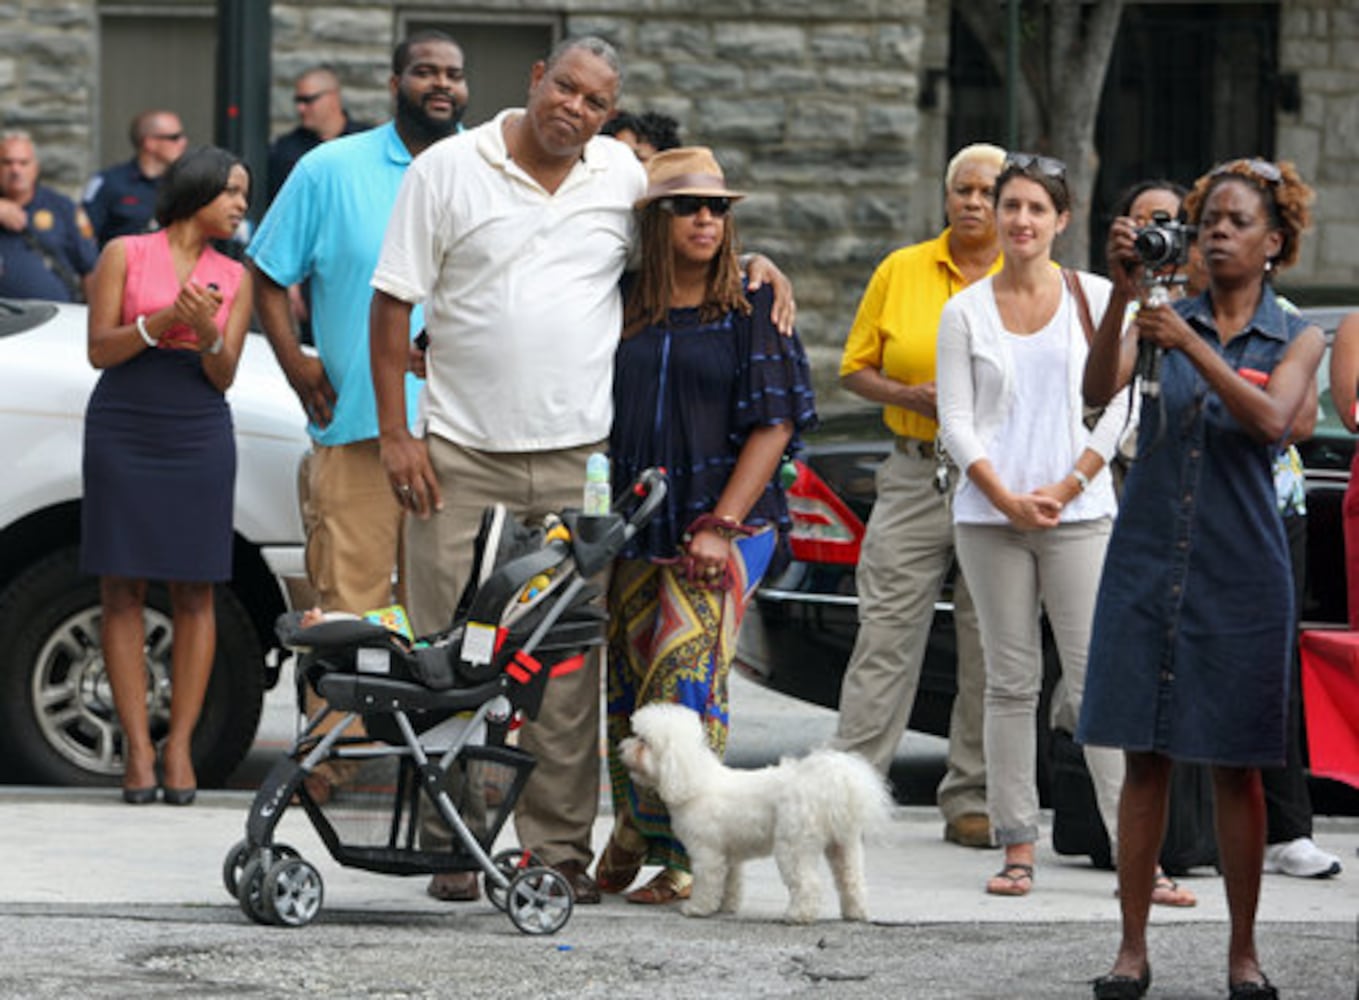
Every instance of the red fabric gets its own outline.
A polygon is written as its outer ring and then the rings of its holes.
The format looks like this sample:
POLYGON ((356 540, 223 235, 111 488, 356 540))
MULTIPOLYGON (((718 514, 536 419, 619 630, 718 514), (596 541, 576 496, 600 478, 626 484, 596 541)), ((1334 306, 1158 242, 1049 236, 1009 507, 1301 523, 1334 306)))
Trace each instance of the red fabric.
POLYGON ((1359 789, 1359 631, 1313 630, 1303 632, 1300 637, 1303 700, 1308 738, 1311 771, 1315 774, 1339 780, 1359 789))
POLYGON ((1348 599, 1348 620, 1350 629, 1359 629, 1359 448, 1356 448, 1350 471, 1350 479, 1342 503, 1342 525, 1345 547, 1345 559, 1348 599))

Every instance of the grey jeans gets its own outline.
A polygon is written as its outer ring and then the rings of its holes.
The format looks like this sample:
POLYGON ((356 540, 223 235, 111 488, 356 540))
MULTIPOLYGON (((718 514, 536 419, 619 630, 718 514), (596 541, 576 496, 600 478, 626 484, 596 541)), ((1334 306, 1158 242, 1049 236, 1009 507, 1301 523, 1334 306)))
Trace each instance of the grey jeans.
MULTIPOLYGON (((1034 842, 1038 835, 1039 808, 1036 781, 1035 721, 1043 674, 1040 608, 1046 611, 1059 652, 1067 708, 1078 716, 1098 585, 1112 523, 1110 518, 1063 524, 1050 530, 1022 531, 1009 526, 966 524, 956 525, 957 555, 971 585, 979 616, 986 671, 985 740, 989 810, 995 838, 1002 845, 1034 842)), ((1118 803, 1124 772, 1123 754, 1114 748, 1084 748, 1102 819, 1112 844, 1116 842, 1118 803)))

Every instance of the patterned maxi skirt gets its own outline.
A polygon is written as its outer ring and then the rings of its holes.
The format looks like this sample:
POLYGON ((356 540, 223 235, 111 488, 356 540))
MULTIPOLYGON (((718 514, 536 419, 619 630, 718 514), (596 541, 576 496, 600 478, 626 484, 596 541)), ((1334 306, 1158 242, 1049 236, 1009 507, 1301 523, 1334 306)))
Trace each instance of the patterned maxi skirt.
POLYGON ((729 590, 715 590, 687 580, 675 567, 638 560, 618 561, 613 570, 609 592, 610 621, 607 678, 607 726, 609 771, 615 816, 624 818, 648 843, 647 863, 689 871, 688 855, 673 834, 665 806, 652 790, 634 787, 618 755, 619 744, 631 733, 630 720, 635 709, 652 702, 672 702, 690 707, 701 715, 708 743, 720 757, 725 753, 728 729, 728 675, 745 609, 773 556, 777 532, 765 530, 755 535, 734 540, 728 578, 734 582, 729 590))

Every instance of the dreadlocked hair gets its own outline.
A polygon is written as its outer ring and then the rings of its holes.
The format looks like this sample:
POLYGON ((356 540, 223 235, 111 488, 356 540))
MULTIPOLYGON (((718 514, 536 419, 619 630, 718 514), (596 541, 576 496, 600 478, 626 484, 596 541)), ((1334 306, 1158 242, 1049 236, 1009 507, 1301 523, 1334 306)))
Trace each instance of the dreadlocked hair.
MULTIPOLYGON (((671 293, 674 284, 673 251, 671 240, 672 215, 653 201, 642 210, 640 221, 640 240, 641 264, 625 303, 623 338, 631 337, 647 327, 664 323, 669 313, 671 293)), ((703 302, 699 308, 700 319, 707 323, 735 310, 747 315, 752 309, 745 296, 737 254, 734 218, 729 213, 725 218, 724 232, 718 251, 709 265, 708 278, 703 302)))

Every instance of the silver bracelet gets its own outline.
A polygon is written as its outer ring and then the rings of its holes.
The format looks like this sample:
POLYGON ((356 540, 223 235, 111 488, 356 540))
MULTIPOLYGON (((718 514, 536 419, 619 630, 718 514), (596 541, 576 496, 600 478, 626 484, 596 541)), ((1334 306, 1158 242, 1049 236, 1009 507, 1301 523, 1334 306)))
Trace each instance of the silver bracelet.
POLYGON ((1090 483, 1090 479, 1083 471, 1078 468, 1073 468, 1071 475, 1076 479, 1080 493, 1086 491, 1089 487, 1090 483))
POLYGON ((207 353, 214 355, 218 355, 222 352, 223 346, 223 338, 220 334, 212 345, 207 349, 207 353))
POLYGON ((152 337, 150 334, 146 324, 146 318, 144 314, 137 314, 135 321, 135 325, 138 333, 147 346, 155 349, 158 345, 158 339, 152 337))

